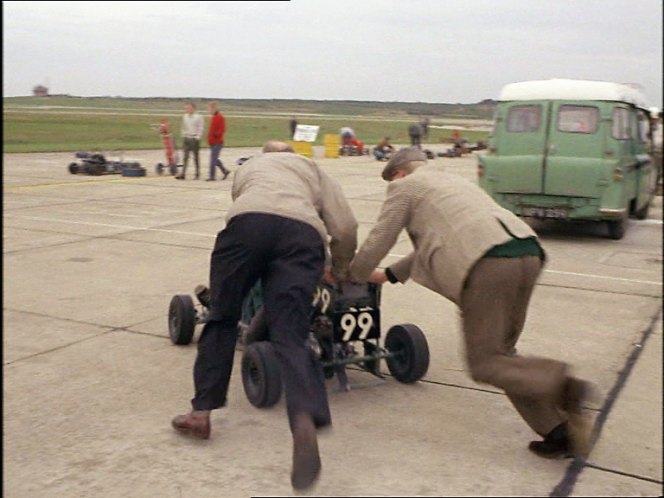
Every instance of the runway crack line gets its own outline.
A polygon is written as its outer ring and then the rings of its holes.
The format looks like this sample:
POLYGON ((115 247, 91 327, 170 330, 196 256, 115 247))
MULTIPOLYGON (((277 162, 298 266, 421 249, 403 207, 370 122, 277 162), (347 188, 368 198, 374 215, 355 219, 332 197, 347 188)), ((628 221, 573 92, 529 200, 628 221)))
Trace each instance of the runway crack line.
MULTIPOLYGON (((645 347, 646 342, 652 334, 656 324, 662 313, 661 307, 652 318, 648 328, 642 332, 640 341, 635 344, 631 352, 625 361, 625 365, 619 373, 615 383, 609 392, 597 418, 596 419, 592 431, 590 447, 593 448, 599 438, 604 425, 619 395, 625 386, 629 377, 645 347)), ((552 491, 549 496, 554 497, 568 497, 572 492, 581 473, 586 466, 590 466, 583 457, 576 457, 568 467, 565 474, 560 482, 552 491)))

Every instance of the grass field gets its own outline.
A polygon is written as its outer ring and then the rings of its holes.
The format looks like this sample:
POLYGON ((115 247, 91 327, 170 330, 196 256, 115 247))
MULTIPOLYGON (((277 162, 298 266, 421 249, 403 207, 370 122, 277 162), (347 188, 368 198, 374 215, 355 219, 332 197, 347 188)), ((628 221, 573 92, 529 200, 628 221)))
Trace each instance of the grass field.
MULTIPOLYGON (((414 103, 392 103, 339 101, 259 100, 228 100, 219 103, 227 122, 226 145, 230 147, 256 147, 271 139, 290 139, 288 121, 295 116, 299 123, 320 126, 316 145, 323 145, 324 134, 337 134, 341 126, 352 126, 359 138, 371 146, 384 136, 390 136, 393 143, 408 143, 407 127, 421 116, 429 116, 432 125, 427 143, 450 143, 455 126, 460 129, 464 138, 471 142, 488 139, 487 127, 493 110, 486 106, 414 103)), ((50 97, 16 97, 3 99, 3 152, 60 152, 84 150, 129 150, 161 148, 161 139, 155 127, 161 118, 168 120, 179 143, 181 118, 186 99, 129 99, 123 98, 54 96, 50 97)), ((209 121, 204 100, 194 99, 206 120, 206 127, 209 121)))

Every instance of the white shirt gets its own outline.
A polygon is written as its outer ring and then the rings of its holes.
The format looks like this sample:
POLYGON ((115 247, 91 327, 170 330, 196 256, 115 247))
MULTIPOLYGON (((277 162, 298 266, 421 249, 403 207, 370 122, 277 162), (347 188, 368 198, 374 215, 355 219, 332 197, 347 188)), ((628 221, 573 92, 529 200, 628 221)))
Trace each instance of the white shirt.
POLYGON ((204 121, 202 116, 198 112, 194 112, 190 114, 186 112, 183 117, 182 128, 181 133, 184 138, 194 138, 198 140, 202 137, 203 132, 204 128, 204 121))

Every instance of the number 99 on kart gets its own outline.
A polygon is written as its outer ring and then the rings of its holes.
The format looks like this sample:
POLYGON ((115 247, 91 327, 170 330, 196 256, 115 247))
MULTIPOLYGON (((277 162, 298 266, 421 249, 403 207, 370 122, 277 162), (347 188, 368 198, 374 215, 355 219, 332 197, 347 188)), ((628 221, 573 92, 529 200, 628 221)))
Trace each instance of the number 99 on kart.
POLYGON ((346 342, 356 340, 364 340, 370 338, 375 338, 377 334, 371 332, 377 330, 376 324, 372 313, 368 311, 362 311, 360 312, 346 312, 339 317, 338 325, 341 330, 341 341, 346 342))

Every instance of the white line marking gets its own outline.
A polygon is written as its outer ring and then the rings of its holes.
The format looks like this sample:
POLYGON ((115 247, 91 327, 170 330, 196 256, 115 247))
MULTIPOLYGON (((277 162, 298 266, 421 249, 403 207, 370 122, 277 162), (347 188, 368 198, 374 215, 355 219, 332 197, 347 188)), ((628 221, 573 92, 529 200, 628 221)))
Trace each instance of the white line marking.
MULTIPOLYGON (((65 223, 82 225, 106 227, 142 231, 149 231, 198 236, 211 238, 215 238, 217 234, 200 233, 149 227, 139 227, 124 225, 119 225, 102 223, 84 222, 68 220, 60 220, 49 218, 36 217, 19 215, 14 215, 14 217, 38 221, 65 223)), ((589 274, 551 270, 544 270, 545 272, 558 274, 579 276, 588 278, 592 278, 621 281, 653 285, 662 286, 662 282, 649 281, 606 276, 602 275, 589 274)), ((405 257, 404 255, 392 253, 389 253, 388 256, 399 258, 405 257)))
POLYGON ((60 223, 105 227, 142 231, 149 231, 188 235, 192 235, 204 237, 215 238, 217 234, 201 233, 183 231, 148 227, 138 227, 126 225, 121 225, 102 223, 67 220, 62 220, 47 218, 18 215, 14 215, 14 217, 38 221, 42 221, 60 223))
POLYGON ((630 279, 617 277, 613 277, 601 275, 587 274, 572 272, 561 271, 551 270, 543 270, 546 272, 559 274, 579 276, 592 278, 612 280, 640 283, 646 284, 657 285, 662 286, 662 282, 649 281, 634 279, 630 279))
POLYGON ((633 223, 637 225, 661 225, 663 224, 663 220, 657 219, 646 219, 644 220, 631 220, 630 223, 633 223))
MULTIPOLYGON (((600 279, 621 281, 653 285, 662 286, 662 282, 648 281, 635 279, 631 279, 618 277, 614 277, 602 275, 589 274, 573 272, 550 270, 545 269, 544 272, 558 274, 579 276, 583 277, 600 279)), ((389 253, 388 256, 400 258, 406 257, 404 255, 392 253, 389 253)))

